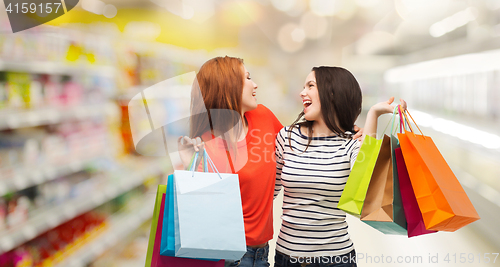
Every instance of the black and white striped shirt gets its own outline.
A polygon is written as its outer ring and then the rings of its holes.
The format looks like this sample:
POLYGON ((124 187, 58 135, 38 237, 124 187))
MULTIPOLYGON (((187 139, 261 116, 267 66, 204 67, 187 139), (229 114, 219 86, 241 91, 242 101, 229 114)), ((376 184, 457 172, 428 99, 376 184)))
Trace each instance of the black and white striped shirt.
POLYGON ((287 131, 289 127, 284 127, 278 134, 276 140, 276 157, 277 167, 275 193, 275 198, 283 186, 284 192, 282 224, 277 243, 277 251, 290 256, 335 256, 349 253, 354 247, 349 235, 345 212, 336 207, 359 151, 360 142, 336 136, 322 137, 314 137, 306 151, 304 152, 308 142, 308 138, 297 125, 292 131, 290 143, 287 131))

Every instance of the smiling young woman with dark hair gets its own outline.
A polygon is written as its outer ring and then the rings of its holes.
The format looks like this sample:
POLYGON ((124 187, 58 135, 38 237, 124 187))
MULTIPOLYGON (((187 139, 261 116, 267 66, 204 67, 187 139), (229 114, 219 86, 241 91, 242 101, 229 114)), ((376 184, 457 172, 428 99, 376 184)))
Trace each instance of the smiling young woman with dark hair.
MULTIPOLYGON (((345 212, 337 208, 337 204, 358 154, 361 142, 352 138, 354 123, 361 111, 362 93, 357 81, 349 71, 339 67, 315 67, 307 77, 303 89, 300 94, 305 109, 293 124, 280 130, 276 139, 276 154, 277 168, 275 196, 284 188, 282 224, 276 247, 275 267, 291 267, 300 266, 304 263, 311 267, 334 266, 356 266, 354 246, 349 236, 345 212)), ((384 113, 391 113, 394 108, 390 104, 394 101, 393 97, 389 101, 376 104, 369 111, 363 132, 374 136, 376 132, 377 118, 384 113)), ((405 109, 406 104, 401 100, 405 109)))
MULTIPOLYGON (((318 90, 319 102, 321 105, 321 115, 327 128, 340 137, 347 138, 352 135, 348 133, 354 133, 354 123, 361 112, 362 94, 359 85, 353 75, 345 69, 338 67, 314 67, 312 70, 315 74, 317 86, 324 89, 318 90)), ((307 103, 304 109, 292 124, 289 129, 293 129, 297 125, 302 126, 308 130, 308 144, 310 144, 312 137, 314 120, 306 120, 300 121, 305 115, 305 110, 313 103, 307 103)), ((308 86, 313 86, 314 81, 309 81, 308 86)), ((289 130, 289 135, 292 133, 289 130)))

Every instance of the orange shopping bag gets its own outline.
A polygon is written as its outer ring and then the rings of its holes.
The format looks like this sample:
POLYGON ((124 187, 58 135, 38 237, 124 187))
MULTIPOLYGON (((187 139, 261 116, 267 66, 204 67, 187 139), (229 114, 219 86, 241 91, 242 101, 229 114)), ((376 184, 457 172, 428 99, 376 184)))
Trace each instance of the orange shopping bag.
MULTIPOLYGON (((479 219, 477 212, 457 179, 439 151, 431 138, 427 136, 415 134, 409 125, 411 131, 408 131, 405 126, 405 133, 399 133, 398 135, 402 152, 413 188, 427 230, 448 231, 455 231, 466 225, 471 223, 479 219)), ((408 124, 410 124, 405 111, 403 113, 408 124)), ((413 122, 418 127, 412 117, 413 122)))

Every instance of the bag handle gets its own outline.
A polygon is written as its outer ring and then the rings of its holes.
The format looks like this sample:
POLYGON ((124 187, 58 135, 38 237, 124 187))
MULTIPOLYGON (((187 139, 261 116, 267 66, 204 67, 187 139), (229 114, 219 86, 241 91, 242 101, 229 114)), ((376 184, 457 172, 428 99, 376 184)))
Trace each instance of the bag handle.
MULTIPOLYGON (((393 136, 394 132, 394 125, 396 122, 395 118, 396 114, 396 112, 398 109, 399 104, 396 108, 395 106, 392 116, 391 121, 392 121, 391 126, 391 133, 393 136)), ((397 127, 396 130, 397 132, 397 127)))
POLYGON ((412 128, 410 123, 409 122, 407 117, 403 110, 402 110, 400 105, 399 104, 398 108, 400 116, 401 123, 403 126, 404 131, 406 132, 409 130, 405 127, 408 126, 410 130, 410 132, 413 132, 413 128, 412 128))
MULTIPOLYGON (((218 170, 206 151, 206 149, 203 149, 203 153, 201 157, 202 157, 203 167, 204 172, 208 172, 208 166, 210 165, 211 169, 212 167, 212 172, 216 172, 221 180, 222 178, 218 170)), ((193 172, 192 173, 192 178, 194 175, 194 173, 196 169, 196 166, 195 166, 199 156, 199 151, 197 151, 193 156, 191 162, 189 166, 189 171, 193 172)))
MULTIPOLYGON (((402 112, 402 113, 404 116, 407 123, 410 128, 412 133, 415 135, 415 134, 412 128, 411 129, 411 124, 408 118, 407 114, 408 114, 415 125, 421 134, 424 138, 425 140, 425 136, 421 130, 418 125, 413 118, 407 109, 403 111, 402 112)), ((406 132, 406 127, 405 130, 406 132)), ((401 111, 401 108, 400 109, 401 111)))
MULTIPOLYGON (((199 158, 199 152, 195 152, 197 153, 194 153, 190 162, 188 166, 188 170, 194 172, 197 166, 198 156, 199 158)), ((203 160, 203 170, 204 172, 208 172, 207 163, 206 165, 206 160, 203 160)), ((203 158, 203 155, 202 156, 203 158)))
MULTIPOLYGON (((382 138, 383 136, 386 132, 388 128, 388 126, 392 124, 391 122, 393 122, 394 117, 394 113, 393 111, 393 116, 386 126, 383 132, 382 133, 382 138)), ((392 132, 392 125, 391 127, 391 134, 392 132)), ((376 137, 378 134, 377 132, 377 134, 376 137)))
MULTIPOLYGON (((217 173, 221 180, 222 178, 218 170, 213 162, 209 156, 205 149, 204 148, 204 152, 205 158, 208 162, 212 168, 212 171, 217 173)), ((207 171, 208 173, 208 170, 207 171)))

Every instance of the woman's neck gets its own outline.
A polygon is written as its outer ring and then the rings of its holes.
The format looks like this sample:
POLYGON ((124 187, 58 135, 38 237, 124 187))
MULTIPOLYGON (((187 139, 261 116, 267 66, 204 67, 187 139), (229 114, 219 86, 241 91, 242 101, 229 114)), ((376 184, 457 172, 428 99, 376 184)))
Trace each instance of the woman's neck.
POLYGON ((239 137, 238 137, 237 141, 241 141, 244 140, 248 132, 248 123, 244 115, 244 113, 241 118, 241 122, 242 130, 239 137))
POLYGON ((321 120, 315 120, 312 127, 313 129, 313 137, 321 137, 330 136, 334 135, 334 131, 333 133, 328 127, 324 121, 325 120, 319 119, 321 120))

